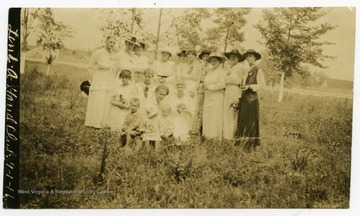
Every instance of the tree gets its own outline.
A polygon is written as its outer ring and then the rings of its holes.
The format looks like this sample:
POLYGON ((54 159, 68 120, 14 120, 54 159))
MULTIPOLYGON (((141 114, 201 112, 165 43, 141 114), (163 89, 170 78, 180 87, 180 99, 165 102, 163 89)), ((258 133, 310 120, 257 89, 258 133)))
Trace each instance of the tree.
POLYGON ((39 9, 22 8, 21 11, 21 56, 20 69, 20 73, 23 74, 25 73, 26 54, 28 50, 28 39, 30 35, 34 33, 34 21, 36 20, 39 9))
POLYGON ((52 63, 55 58, 55 53, 59 50, 63 48, 63 41, 65 38, 72 37, 72 32, 69 26, 65 25, 61 22, 56 22, 53 14, 51 8, 46 8, 39 11, 38 10, 39 27, 39 31, 40 35, 37 44, 42 45, 47 52, 46 61, 48 65, 47 70, 47 76, 50 72, 50 68, 52 63))
POLYGON ((224 53, 230 43, 233 47, 235 42, 240 42, 244 41, 244 32, 241 32, 242 27, 244 27, 247 22, 244 16, 250 13, 251 8, 216 8, 213 14, 217 17, 214 20, 215 27, 208 29, 207 34, 208 36, 206 40, 211 43, 215 43, 219 46, 224 43, 224 53))
POLYGON ((99 22, 98 28, 103 32, 105 37, 109 35, 113 35, 117 37, 125 37, 128 35, 135 35, 140 34, 144 26, 143 20, 142 15, 143 17, 143 10, 136 8, 112 8, 110 9, 95 9, 96 12, 98 12, 99 22))
POLYGON ((194 48, 197 46, 206 47, 204 40, 203 40, 206 36, 205 32, 201 24, 206 19, 210 18, 210 14, 209 9, 205 8, 192 8, 186 10, 183 15, 173 20, 172 25, 175 28, 177 41, 178 46, 182 48, 187 48, 191 47, 194 48))
POLYGON ((318 24, 319 19, 326 14, 326 11, 320 8, 312 7, 314 8, 284 8, 264 9, 262 16, 262 20, 257 24, 255 26, 260 32, 265 41, 265 45, 271 61, 275 63, 277 69, 281 71, 280 89, 278 101, 282 101, 282 96, 285 77, 290 76, 294 73, 302 73, 301 66, 303 64, 310 64, 320 68, 325 68, 325 66, 320 62, 326 58, 333 58, 330 56, 324 55, 323 52, 322 46, 332 44, 331 42, 325 41, 319 41, 320 37, 336 27, 336 26, 326 23, 318 24))

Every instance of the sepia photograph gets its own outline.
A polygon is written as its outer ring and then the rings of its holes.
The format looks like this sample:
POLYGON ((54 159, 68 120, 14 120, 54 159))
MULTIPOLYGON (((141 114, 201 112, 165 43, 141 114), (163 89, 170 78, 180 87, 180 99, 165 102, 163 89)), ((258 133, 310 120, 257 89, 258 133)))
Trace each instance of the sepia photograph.
POLYGON ((356 7, 333 6, 271 7, 92 7, 88 8, 50 7, 30 7, 8 8, 7 71, 3 208, 38 209, 349 209, 352 187, 353 118, 355 57, 356 7))

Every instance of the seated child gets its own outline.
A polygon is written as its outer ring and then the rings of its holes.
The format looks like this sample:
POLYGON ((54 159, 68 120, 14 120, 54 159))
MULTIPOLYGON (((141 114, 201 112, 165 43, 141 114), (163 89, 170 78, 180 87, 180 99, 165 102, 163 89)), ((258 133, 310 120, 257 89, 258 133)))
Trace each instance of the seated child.
POLYGON ((129 146, 130 141, 135 141, 136 143, 136 148, 138 149, 141 145, 142 143, 140 135, 141 135, 139 126, 140 127, 142 119, 139 113, 137 112, 139 108, 140 104, 140 100, 137 98, 132 98, 130 101, 129 107, 130 113, 127 115, 122 128, 121 130, 121 134, 120 138, 122 147, 123 146, 129 146))
POLYGON ((174 127, 175 125, 173 134, 176 139, 181 141, 184 142, 188 140, 190 136, 189 137, 189 133, 191 128, 191 112, 189 111, 188 110, 185 104, 181 103, 177 106, 177 110, 178 114, 175 115, 174 125, 174 127))
POLYGON ((167 103, 164 103, 160 105, 160 109, 161 113, 160 118, 160 132, 161 140, 164 141, 171 141, 172 136, 173 138, 174 123, 173 119, 171 115, 171 105, 167 103))
POLYGON ((160 143, 161 139, 160 134, 160 123, 158 115, 158 108, 156 105, 152 104, 147 104, 145 108, 145 115, 146 117, 143 122, 141 127, 143 132, 142 138, 147 149, 150 145, 155 147, 155 150, 158 151, 160 150, 160 143))

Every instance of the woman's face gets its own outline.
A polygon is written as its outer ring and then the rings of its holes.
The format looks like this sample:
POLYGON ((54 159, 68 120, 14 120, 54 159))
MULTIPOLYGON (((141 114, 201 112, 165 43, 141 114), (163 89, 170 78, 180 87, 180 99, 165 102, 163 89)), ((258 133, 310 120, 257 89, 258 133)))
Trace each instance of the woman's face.
POLYGON ((167 52, 161 52, 161 60, 165 62, 169 60, 170 56, 171 55, 167 52))
POLYGON ((210 60, 210 64, 214 67, 212 68, 217 68, 220 64, 220 59, 219 59, 216 57, 211 57, 210 60))
POLYGON ((202 59, 202 60, 206 61, 209 56, 209 54, 203 54, 202 59))
POLYGON ((247 54, 246 57, 247 62, 250 64, 253 64, 251 63, 255 62, 255 60, 256 60, 254 55, 250 54, 247 54))
POLYGON ((107 39, 106 42, 106 46, 108 50, 112 50, 114 48, 116 41, 115 43, 115 38, 111 37, 107 39))
POLYGON ((163 100, 166 95, 167 95, 165 90, 161 89, 157 92, 155 92, 156 100, 159 102, 163 100))
POLYGON ((190 61, 195 59, 196 57, 196 53, 192 52, 189 52, 188 54, 188 58, 190 61))
POLYGON ((238 62, 238 58, 237 55, 233 54, 232 53, 229 57, 229 60, 233 63, 237 63, 238 62))
POLYGON ((136 54, 137 54, 141 53, 143 49, 142 50, 142 46, 139 46, 138 45, 134 46, 134 49, 133 49, 136 54))

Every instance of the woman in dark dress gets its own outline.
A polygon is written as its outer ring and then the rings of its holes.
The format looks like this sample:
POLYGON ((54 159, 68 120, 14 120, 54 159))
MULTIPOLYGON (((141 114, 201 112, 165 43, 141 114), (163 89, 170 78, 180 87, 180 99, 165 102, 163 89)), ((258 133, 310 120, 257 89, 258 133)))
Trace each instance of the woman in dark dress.
POLYGON ((248 49, 243 55, 246 59, 250 67, 248 72, 244 74, 241 85, 241 91, 242 89, 241 97, 239 103, 238 118, 237 127, 236 131, 235 136, 237 140, 235 145, 241 145, 245 151, 250 151, 254 149, 260 145, 259 120, 259 103, 257 91, 262 90, 265 86, 265 81, 263 71, 257 67, 256 62, 258 60, 261 58, 261 54, 252 49, 248 49))

